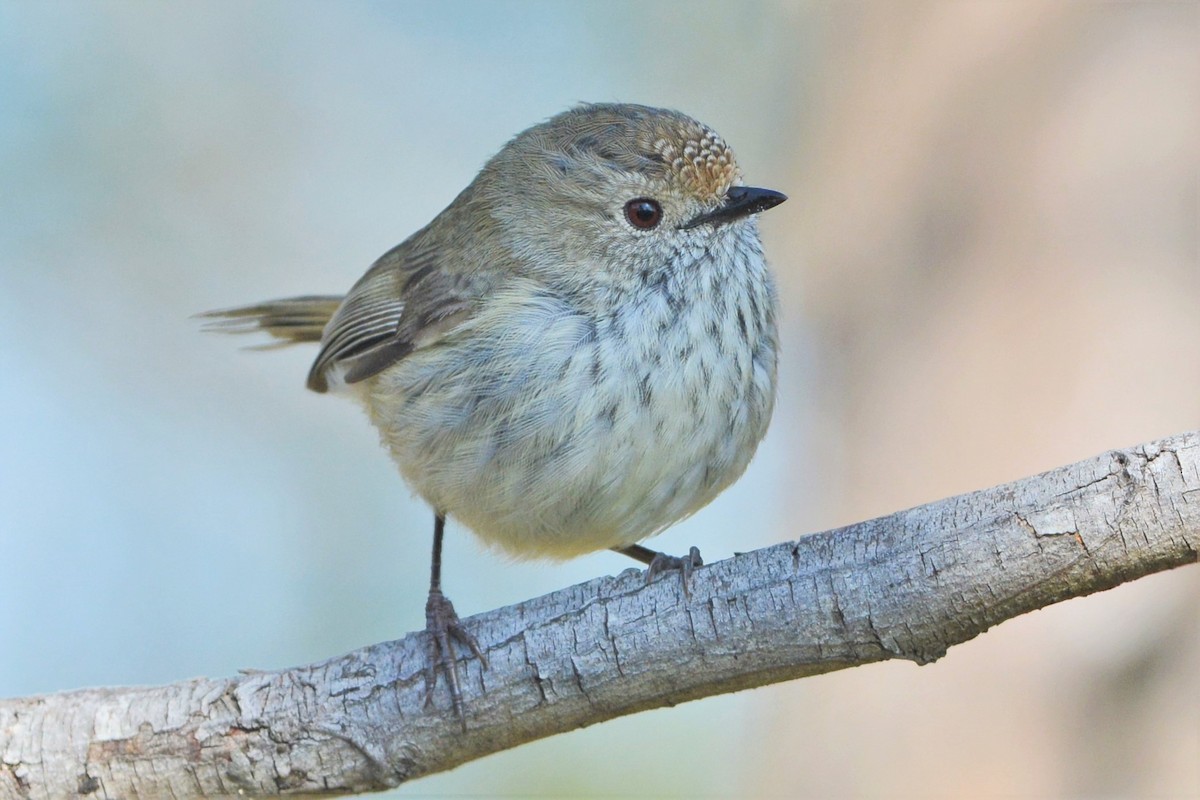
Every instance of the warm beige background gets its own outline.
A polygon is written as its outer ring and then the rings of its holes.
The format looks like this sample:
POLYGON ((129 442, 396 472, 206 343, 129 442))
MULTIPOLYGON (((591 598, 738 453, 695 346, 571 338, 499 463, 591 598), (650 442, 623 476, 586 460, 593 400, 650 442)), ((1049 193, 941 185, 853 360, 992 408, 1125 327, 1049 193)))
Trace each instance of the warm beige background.
MULTIPOLYGON (((1012 3, 840 5, 824 10, 831 34, 818 88, 803 111, 813 119, 812 138, 792 157, 800 196, 783 250, 803 253, 803 269, 793 277, 816 335, 820 373, 816 452, 831 459, 830 492, 819 526, 838 524, 1026 475, 1100 451, 1195 427, 1200 419, 1200 259, 1197 254, 1198 154, 1200 150, 1200 4, 1012 3)), ((1200 584, 1193 568, 1012 621, 924 670, 900 664, 844 673, 781 689, 757 787, 765 793, 791 786, 804 796, 1200 796, 1200 697, 1195 680, 1200 660, 1200 584)))
MULTIPOLYGON (((781 282, 785 333, 784 384, 773 429, 746 478, 706 510, 656 541, 670 551, 698 543, 709 559, 1033 473, 1117 447, 1200 426, 1200 4, 1017 1, 919 3, 386 3, 0 4, 0 569, 0 696, 304 663, 420 627, 428 563, 429 514, 408 497, 357 408, 301 390, 311 352, 239 354, 231 341, 197 335, 192 312, 274 296, 345 290, 373 259, 440 210, 509 135, 583 98, 674 105, 716 127, 737 149, 750 181, 786 191, 792 200, 763 218, 763 233, 781 282)), ((1200 579, 1192 567, 1024 617, 955 649, 936 665, 884 664, 646 714, 528 746, 401 789, 396 796, 879 797, 1191 797, 1200 795, 1200 579)), ((627 566, 607 553, 560 565, 498 563, 451 526, 446 584, 460 611, 476 612, 627 566)))

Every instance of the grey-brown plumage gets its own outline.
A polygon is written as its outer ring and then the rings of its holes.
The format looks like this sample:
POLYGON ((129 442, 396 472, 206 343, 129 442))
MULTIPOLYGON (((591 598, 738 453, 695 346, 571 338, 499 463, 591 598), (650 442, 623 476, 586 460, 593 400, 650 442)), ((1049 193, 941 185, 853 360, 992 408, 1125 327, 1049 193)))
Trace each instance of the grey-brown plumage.
MULTIPOLYGON (((776 364, 775 294, 752 216, 784 200, 777 192, 743 187, 732 150, 711 129, 680 113, 634 105, 582 105, 515 136, 440 215, 376 262, 341 301, 330 297, 294 298, 211 314, 223 331, 263 330, 285 343, 320 340, 320 350, 307 379, 310 389, 345 391, 361 401, 409 484, 442 516, 452 516, 490 543, 514 555, 564 557, 608 547, 642 558, 654 553, 634 544, 702 507, 743 472, 767 426, 773 405, 776 364)), ((430 630, 443 641, 438 661, 449 654, 448 634, 474 645, 451 610, 429 611, 430 630)), ((430 607, 450 607, 440 594, 438 523, 430 607)), ((456 677, 450 669, 452 693, 460 710, 456 677)))

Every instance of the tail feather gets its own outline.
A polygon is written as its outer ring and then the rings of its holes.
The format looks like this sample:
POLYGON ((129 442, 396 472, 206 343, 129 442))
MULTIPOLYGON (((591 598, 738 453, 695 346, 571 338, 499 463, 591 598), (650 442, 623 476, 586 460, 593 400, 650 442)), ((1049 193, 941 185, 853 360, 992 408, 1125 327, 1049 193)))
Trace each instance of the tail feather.
POLYGON ((320 342, 325 327, 344 299, 340 296, 305 296, 265 302, 248 306, 210 311, 197 315, 206 320, 203 330, 212 332, 242 334, 264 331, 279 341, 253 347, 256 349, 271 349, 299 343, 320 342))

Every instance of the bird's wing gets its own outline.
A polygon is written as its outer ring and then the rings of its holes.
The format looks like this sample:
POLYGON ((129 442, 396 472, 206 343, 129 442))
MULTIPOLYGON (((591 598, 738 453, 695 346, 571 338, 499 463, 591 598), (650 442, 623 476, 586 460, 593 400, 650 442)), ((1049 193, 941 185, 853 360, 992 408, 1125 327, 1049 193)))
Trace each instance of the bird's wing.
POLYGON ((328 389, 330 370, 337 367, 345 383, 354 383, 375 375, 416 349, 434 343, 449 330, 469 316, 477 295, 469 282, 458 280, 447 270, 439 251, 421 231, 382 256, 352 288, 324 330, 320 351, 308 375, 307 386, 314 391, 323 392, 328 389))

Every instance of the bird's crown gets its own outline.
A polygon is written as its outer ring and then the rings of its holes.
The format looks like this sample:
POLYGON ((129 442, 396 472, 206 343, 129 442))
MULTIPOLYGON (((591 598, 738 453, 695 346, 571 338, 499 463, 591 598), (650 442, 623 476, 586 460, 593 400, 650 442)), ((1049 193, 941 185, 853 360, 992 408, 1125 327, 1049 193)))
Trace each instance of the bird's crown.
POLYGON ((560 114, 522 134, 530 144, 548 154, 561 154, 578 160, 607 162, 619 168, 675 183, 702 203, 711 204, 724 197, 730 186, 738 182, 740 175, 733 151, 717 133, 697 120, 675 111, 631 104, 583 104, 560 114))

